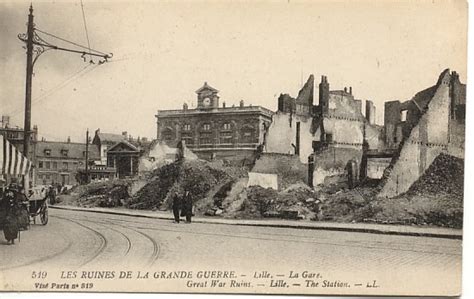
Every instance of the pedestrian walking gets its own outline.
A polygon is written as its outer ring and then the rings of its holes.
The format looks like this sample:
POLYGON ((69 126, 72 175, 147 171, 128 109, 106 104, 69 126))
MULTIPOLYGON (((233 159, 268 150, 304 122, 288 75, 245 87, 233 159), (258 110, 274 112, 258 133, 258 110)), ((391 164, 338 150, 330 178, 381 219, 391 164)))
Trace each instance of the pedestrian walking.
POLYGON ((15 193, 16 201, 18 204, 19 208, 18 213, 18 217, 19 229, 22 230, 28 230, 30 225, 30 220, 28 210, 28 206, 29 202, 28 198, 25 193, 25 191, 21 186, 21 190, 17 190, 15 193))
POLYGON ((174 221, 175 223, 179 223, 180 221, 180 214, 183 207, 183 203, 182 196, 177 192, 176 191, 173 197, 172 208, 174 217, 174 221))
POLYGON ((56 203, 56 189, 52 186, 50 186, 47 192, 47 197, 49 198, 49 202, 52 206, 53 205, 56 203))
POLYGON ((7 191, 5 192, 3 200, 2 205, 6 210, 6 215, 3 227, 4 234, 5 238, 9 244, 15 244, 15 239, 19 238, 19 223, 18 219, 20 207, 15 194, 15 185, 11 184, 7 191))
POLYGON ((185 190, 183 198, 183 210, 186 217, 186 223, 191 223, 192 214, 193 206, 192 196, 188 190, 185 190))

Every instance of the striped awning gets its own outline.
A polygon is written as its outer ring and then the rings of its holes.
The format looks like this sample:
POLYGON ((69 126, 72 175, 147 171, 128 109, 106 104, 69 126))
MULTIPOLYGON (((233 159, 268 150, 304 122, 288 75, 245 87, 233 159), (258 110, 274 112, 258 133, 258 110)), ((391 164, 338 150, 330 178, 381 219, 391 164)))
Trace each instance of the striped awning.
POLYGON ((2 135, 0 135, 0 177, 3 176, 20 177, 28 174, 32 165, 31 166, 31 161, 24 157, 22 153, 14 146, 2 135))

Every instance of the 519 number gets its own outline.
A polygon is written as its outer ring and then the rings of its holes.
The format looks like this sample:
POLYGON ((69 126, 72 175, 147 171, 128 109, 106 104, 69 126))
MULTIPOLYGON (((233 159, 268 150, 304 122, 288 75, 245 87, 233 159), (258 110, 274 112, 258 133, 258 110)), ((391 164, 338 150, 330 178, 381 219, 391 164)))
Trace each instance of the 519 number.
POLYGON ((33 271, 31 277, 34 279, 45 279, 47 276, 48 275, 46 271, 33 271))

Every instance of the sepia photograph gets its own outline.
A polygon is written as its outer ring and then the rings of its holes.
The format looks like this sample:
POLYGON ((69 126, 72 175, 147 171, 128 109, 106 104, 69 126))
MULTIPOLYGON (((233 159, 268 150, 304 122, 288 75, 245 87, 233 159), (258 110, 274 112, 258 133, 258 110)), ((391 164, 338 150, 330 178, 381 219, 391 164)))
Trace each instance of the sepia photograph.
POLYGON ((462 291, 465 151, 467 68, 468 3, 464 0, 416 1, 404 0, 232 1, 80 1, 0 1, 0 295, 13 292, 235 294, 365 296, 460 296, 462 291))

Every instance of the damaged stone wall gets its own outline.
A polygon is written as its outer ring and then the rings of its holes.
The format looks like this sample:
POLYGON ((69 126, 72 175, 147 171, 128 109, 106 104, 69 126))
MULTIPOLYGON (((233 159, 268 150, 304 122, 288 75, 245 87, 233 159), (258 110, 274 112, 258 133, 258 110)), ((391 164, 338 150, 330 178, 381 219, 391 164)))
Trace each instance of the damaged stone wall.
POLYGON ((418 122, 436 91, 436 85, 419 92, 410 100, 404 102, 396 101, 390 101, 385 103, 384 120, 385 143, 386 149, 397 149, 404 138, 407 137, 411 130, 418 122))
POLYGON ((337 147, 329 147, 314 153, 314 163, 313 182, 313 186, 325 183, 325 180, 330 177, 340 177, 340 181, 346 181, 346 165, 351 160, 355 160, 359 166, 362 156, 362 149, 351 147, 344 147, 341 146, 337 147))
POLYGON ((254 167, 251 170, 252 173, 271 174, 277 175, 279 190, 283 190, 289 186, 298 182, 307 184, 307 176, 308 172, 306 164, 301 163, 298 157, 294 155, 271 153, 263 153, 255 163, 254 167))
POLYGON ((269 128, 266 138, 265 148, 264 152, 269 153, 296 154, 297 138, 297 129, 299 125, 299 158, 302 163, 308 163, 308 157, 313 153, 312 142, 314 139, 314 134, 311 133, 312 122, 312 118, 308 116, 300 116, 289 113, 284 113, 279 111, 273 115, 272 122, 269 128))
MULTIPOLYGON (((420 177, 433 161, 440 153, 445 153, 459 155, 459 145, 449 144, 453 134, 463 134, 463 130, 452 126, 450 119, 450 83, 451 79, 449 70, 445 70, 441 75, 435 88, 434 94, 432 98, 428 103, 426 112, 422 115, 418 122, 411 131, 408 138, 404 142, 402 148, 397 159, 392 161, 393 167, 388 175, 378 196, 383 197, 392 197, 406 192, 415 181, 420 177)), ((462 137, 455 142, 463 142, 462 137)))
POLYGON ((379 149, 383 143, 381 127, 374 124, 375 114, 375 108, 372 102, 368 101, 368 115, 364 116, 362 112, 362 101, 354 98, 351 88, 330 91, 327 77, 323 76, 319 85, 319 106, 314 106, 314 78, 312 74, 295 99, 287 94, 279 95, 279 111, 273 115, 272 122, 267 133, 264 153, 270 153, 291 154, 298 155, 301 163, 307 164, 309 156, 313 155, 315 164, 313 180, 315 186, 324 180, 325 174, 337 174, 344 175, 345 167, 349 160, 354 160, 360 163, 364 138, 365 133, 370 149, 379 149), (312 105, 310 109, 306 109, 308 105, 312 105))
MULTIPOLYGON (((362 113, 362 102, 354 98, 352 94, 352 88, 342 90, 331 91, 322 95, 326 94, 326 99, 320 98, 320 105, 327 103, 327 109, 322 111, 315 133, 315 138, 317 145, 313 155, 314 159, 313 186, 325 183, 328 180, 346 181, 346 167, 349 161, 354 161, 360 167, 363 149, 364 133, 370 149, 378 149, 382 147, 383 141, 381 128, 373 124, 372 126, 366 117, 370 118, 375 116, 375 107, 369 105, 369 115, 364 116, 362 113)), ((328 85, 327 78, 323 77, 321 85, 328 85)))

